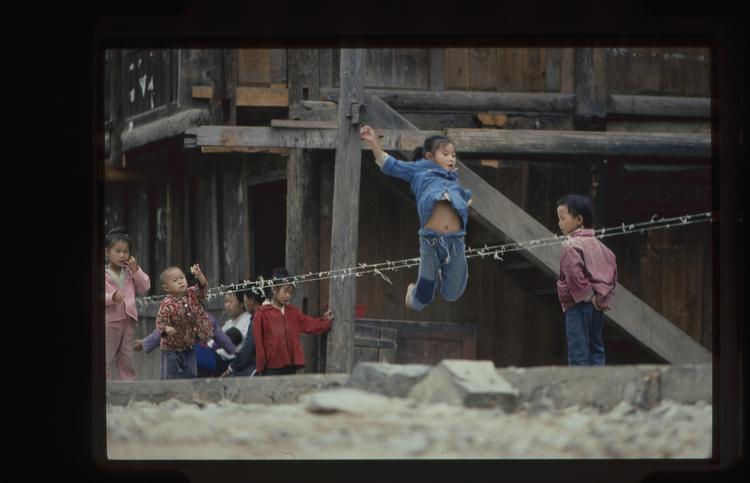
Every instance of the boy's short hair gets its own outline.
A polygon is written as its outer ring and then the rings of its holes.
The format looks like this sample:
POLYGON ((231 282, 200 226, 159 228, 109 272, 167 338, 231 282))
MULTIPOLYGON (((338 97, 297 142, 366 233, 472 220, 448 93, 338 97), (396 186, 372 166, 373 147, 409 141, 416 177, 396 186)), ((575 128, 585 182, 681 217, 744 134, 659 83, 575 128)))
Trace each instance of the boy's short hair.
POLYGON ((225 333, 229 338, 235 346, 241 345, 243 338, 242 333, 235 327, 230 327, 225 333))
POLYGON ((591 228, 593 225, 593 206, 589 198, 578 194, 570 194, 560 198, 557 202, 557 206, 566 206, 571 216, 575 217, 580 215, 583 220, 583 228, 591 228))
POLYGON ((181 272, 181 268, 176 266, 170 266, 162 271, 159 277, 159 279, 162 285, 166 285, 166 280, 167 274, 171 271, 176 270, 180 270, 181 272))

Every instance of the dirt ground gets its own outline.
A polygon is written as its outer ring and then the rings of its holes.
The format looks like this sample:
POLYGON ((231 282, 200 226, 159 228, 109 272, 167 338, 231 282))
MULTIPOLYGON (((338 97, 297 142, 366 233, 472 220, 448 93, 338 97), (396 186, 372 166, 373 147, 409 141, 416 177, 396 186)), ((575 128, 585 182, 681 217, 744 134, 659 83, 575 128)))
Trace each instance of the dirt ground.
POLYGON ((665 401, 648 410, 637 409, 624 401, 606 413, 591 407, 556 409, 548 405, 523 406, 509 415, 498 409, 472 409, 444 404, 427 404, 407 399, 390 398, 358 391, 343 393, 319 393, 303 397, 299 403, 272 405, 239 404, 227 401, 204 404, 188 404, 172 400, 159 404, 132 402, 127 406, 107 406, 107 453, 110 459, 188 459, 193 460, 232 459, 343 459, 502 458, 709 458, 711 454, 712 406, 704 403, 689 405, 665 401))

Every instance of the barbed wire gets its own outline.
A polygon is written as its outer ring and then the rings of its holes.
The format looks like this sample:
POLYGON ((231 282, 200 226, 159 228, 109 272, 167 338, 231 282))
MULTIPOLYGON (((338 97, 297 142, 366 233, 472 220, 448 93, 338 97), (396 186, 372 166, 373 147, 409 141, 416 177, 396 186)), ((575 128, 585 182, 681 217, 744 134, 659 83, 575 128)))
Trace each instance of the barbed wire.
MULTIPOLYGON (((393 272, 418 266, 420 257, 392 261, 388 260, 374 264, 360 263, 354 267, 304 274, 293 275, 283 278, 266 280, 262 276, 255 281, 245 280, 236 283, 222 284, 208 288, 206 297, 208 301, 235 291, 248 290, 265 297, 265 289, 288 284, 298 286, 299 284, 325 280, 344 280, 348 277, 361 277, 367 275, 378 276, 388 283, 393 284, 385 272, 393 272)), ((642 233, 658 229, 667 229, 699 223, 713 222, 715 216, 710 212, 666 218, 653 215, 649 221, 606 227, 594 231, 594 236, 600 239, 632 233, 642 233)), ((481 248, 469 248, 465 250, 466 258, 489 257, 500 262, 504 261, 504 255, 508 253, 557 245, 569 238, 565 235, 554 235, 550 237, 520 242, 514 242, 490 246, 485 245, 481 248)), ((164 299, 166 294, 135 298, 139 310, 164 299)))

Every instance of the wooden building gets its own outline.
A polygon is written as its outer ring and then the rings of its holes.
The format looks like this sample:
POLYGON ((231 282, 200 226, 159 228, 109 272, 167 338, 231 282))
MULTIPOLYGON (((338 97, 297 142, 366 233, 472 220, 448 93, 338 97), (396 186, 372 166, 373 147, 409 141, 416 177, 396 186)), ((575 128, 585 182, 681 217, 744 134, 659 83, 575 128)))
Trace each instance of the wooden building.
MULTIPOLYGON (((384 176, 352 134, 365 121, 384 133, 384 142, 392 153, 407 152, 424 138, 422 131, 444 131, 455 140, 462 166, 460 181, 471 184, 475 197, 466 241, 469 247, 526 240, 558 232, 555 200, 571 192, 591 195, 596 204, 596 228, 712 210, 711 163, 710 52, 708 48, 480 48, 297 49, 111 50, 106 52, 104 198, 103 233, 113 225, 124 225, 134 239, 134 254, 154 282, 153 294, 160 293, 157 277, 166 266, 201 263, 211 285, 265 276, 276 266, 285 266, 293 273, 319 272, 330 268, 418 257, 418 218, 407 184, 384 176)), ((528 251, 498 260, 474 258, 469 261, 470 280, 462 299, 450 304, 439 299, 419 314, 403 307, 406 285, 416 278, 416 268, 387 274, 392 285, 377 277, 363 277, 340 283, 325 281, 301 284, 294 299, 310 315, 320 314, 332 298, 338 327, 327 336, 305 336, 306 372, 345 372, 355 360, 434 363, 444 358, 488 359, 498 366, 566 365, 564 325, 555 290, 555 254, 528 251), (354 321, 356 304, 366 313, 354 321)), ((604 332, 609 364, 710 360, 712 346, 713 228, 709 223, 610 238, 606 242, 617 255, 621 286, 604 332)), ((139 378, 158 378, 158 354, 137 355, 139 378)), ((153 329, 156 305, 143 312, 136 333, 141 338, 153 329)), ((207 307, 223 320, 221 300, 213 300, 207 307)))

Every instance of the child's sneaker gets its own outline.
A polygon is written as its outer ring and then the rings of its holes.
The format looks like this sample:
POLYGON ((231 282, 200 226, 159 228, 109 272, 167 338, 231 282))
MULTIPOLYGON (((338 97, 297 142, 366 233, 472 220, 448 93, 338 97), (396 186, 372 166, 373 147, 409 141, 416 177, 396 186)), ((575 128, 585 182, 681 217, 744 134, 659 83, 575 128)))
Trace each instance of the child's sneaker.
POLYGON ((413 291, 416 286, 416 284, 414 283, 410 283, 407 287, 406 295, 405 300, 405 305, 409 308, 413 309, 412 303, 413 301, 413 291))

